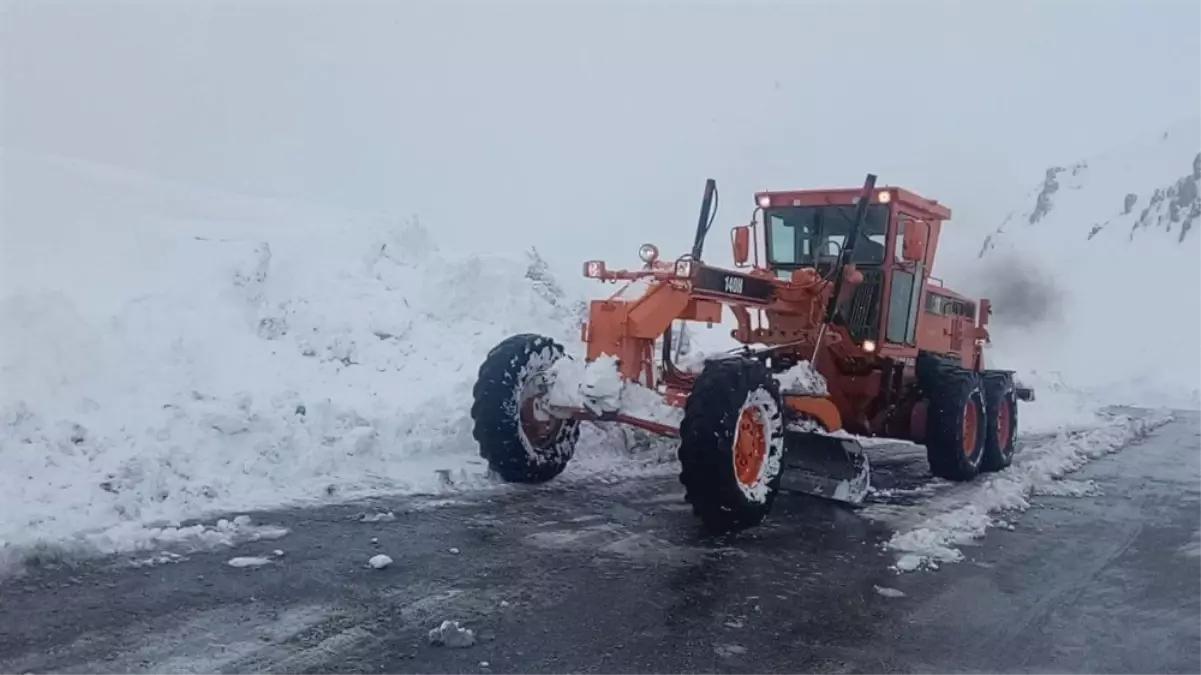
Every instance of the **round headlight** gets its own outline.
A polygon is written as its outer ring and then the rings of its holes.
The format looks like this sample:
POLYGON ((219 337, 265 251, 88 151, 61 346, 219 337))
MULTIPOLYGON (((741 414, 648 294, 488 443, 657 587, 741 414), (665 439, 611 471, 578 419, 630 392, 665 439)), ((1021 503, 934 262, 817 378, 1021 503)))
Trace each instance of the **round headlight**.
POLYGON ((757 203, 759 207, 765 209, 770 207, 772 201, 770 195, 760 195, 757 199, 757 203))
POLYGON ((652 244, 643 244, 639 249, 638 254, 640 259, 645 263, 650 264, 657 260, 659 253, 658 249, 652 244))
POLYGON ((882 191, 878 193, 878 203, 882 204, 886 204, 890 202, 891 198, 891 193, 887 191, 882 191))
POLYGON ((875 341, 871 340, 864 340, 862 344, 863 350, 868 353, 874 353, 876 349, 876 345, 875 341))

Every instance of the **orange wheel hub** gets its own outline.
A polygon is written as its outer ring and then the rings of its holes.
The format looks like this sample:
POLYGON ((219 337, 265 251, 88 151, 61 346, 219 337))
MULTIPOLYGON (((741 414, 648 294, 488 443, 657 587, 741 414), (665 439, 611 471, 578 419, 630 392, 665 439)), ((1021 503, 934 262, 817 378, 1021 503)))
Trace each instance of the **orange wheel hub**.
POLYGON ((963 430, 963 451, 965 455, 971 456, 976 451, 979 421, 977 405, 970 399, 966 404, 964 409, 963 430))
POLYGON ((742 411, 738 423, 734 460, 737 480, 743 485, 748 487, 756 484, 760 477, 767 453, 767 440, 763 421, 759 410, 751 406, 742 411))
POLYGON ((549 444, 562 425, 562 421, 553 417, 546 420, 539 420, 535 410, 535 403, 536 397, 531 397, 523 401, 520 410, 520 422, 522 430, 530 444, 537 448, 542 448, 549 444))
POLYGON ((1005 450, 1010 441, 1012 430, 1012 414, 1011 403, 1008 399, 1004 399, 1001 403, 998 411, 997 432, 998 440, 1001 446, 1005 450))

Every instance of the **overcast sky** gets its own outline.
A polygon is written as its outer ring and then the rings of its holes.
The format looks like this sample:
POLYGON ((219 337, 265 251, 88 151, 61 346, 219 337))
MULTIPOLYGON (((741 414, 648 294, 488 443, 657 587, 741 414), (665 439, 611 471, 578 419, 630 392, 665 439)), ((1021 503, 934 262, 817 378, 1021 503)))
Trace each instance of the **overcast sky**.
POLYGON ((1 142, 7 147, 77 157, 218 187, 403 216, 416 212, 430 228, 464 233, 460 241, 479 248, 563 247, 573 255, 631 256, 641 240, 652 238, 676 253, 687 247, 705 177, 717 177, 722 191, 721 229, 748 218, 753 189, 857 185, 867 170, 949 204, 959 220, 992 218, 1015 191, 1037 180, 1045 167, 1099 152, 1198 112, 1200 106, 1201 10, 1196 0, 1066 0, 1035 2, 835 1, 778 3, 488 3, 211 1, 205 2, 9 1, 0 16, 1 142))

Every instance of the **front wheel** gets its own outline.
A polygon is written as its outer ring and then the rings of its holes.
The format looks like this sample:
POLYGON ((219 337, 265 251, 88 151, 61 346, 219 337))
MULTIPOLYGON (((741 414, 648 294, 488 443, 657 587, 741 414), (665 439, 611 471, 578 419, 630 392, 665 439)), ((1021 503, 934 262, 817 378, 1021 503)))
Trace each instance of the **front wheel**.
POLYGON ((680 479, 685 489, 685 497, 708 529, 715 532, 730 532, 757 526, 770 510, 780 487, 784 441, 783 406, 778 383, 762 363, 747 359, 711 361, 696 379, 688 400, 680 429, 679 459, 681 466, 680 479))
POLYGON ((549 368, 558 360, 565 357, 563 347, 550 338, 531 334, 519 334, 506 339, 491 350, 480 367, 478 379, 473 389, 474 399, 471 414, 474 422, 473 435, 479 444, 480 455, 488 461, 489 467, 507 482, 538 483, 548 481, 562 472, 573 455, 579 432, 579 421, 550 417, 538 409, 539 399, 547 393, 549 368))

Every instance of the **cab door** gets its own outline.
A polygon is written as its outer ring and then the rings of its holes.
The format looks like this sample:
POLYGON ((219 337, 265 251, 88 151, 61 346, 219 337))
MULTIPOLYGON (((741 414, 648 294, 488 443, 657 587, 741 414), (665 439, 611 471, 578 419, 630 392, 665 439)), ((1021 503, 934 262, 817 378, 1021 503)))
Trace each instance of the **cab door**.
POLYGON ((887 314, 884 338, 887 343, 904 346, 916 346, 916 329, 924 280, 925 262, 905 262, 902 257, 902 247, 905 228, 922 225, 906 214, 898 214, 891 247, 892 251, 888 262, 891 280, 887 305, 887 314))

